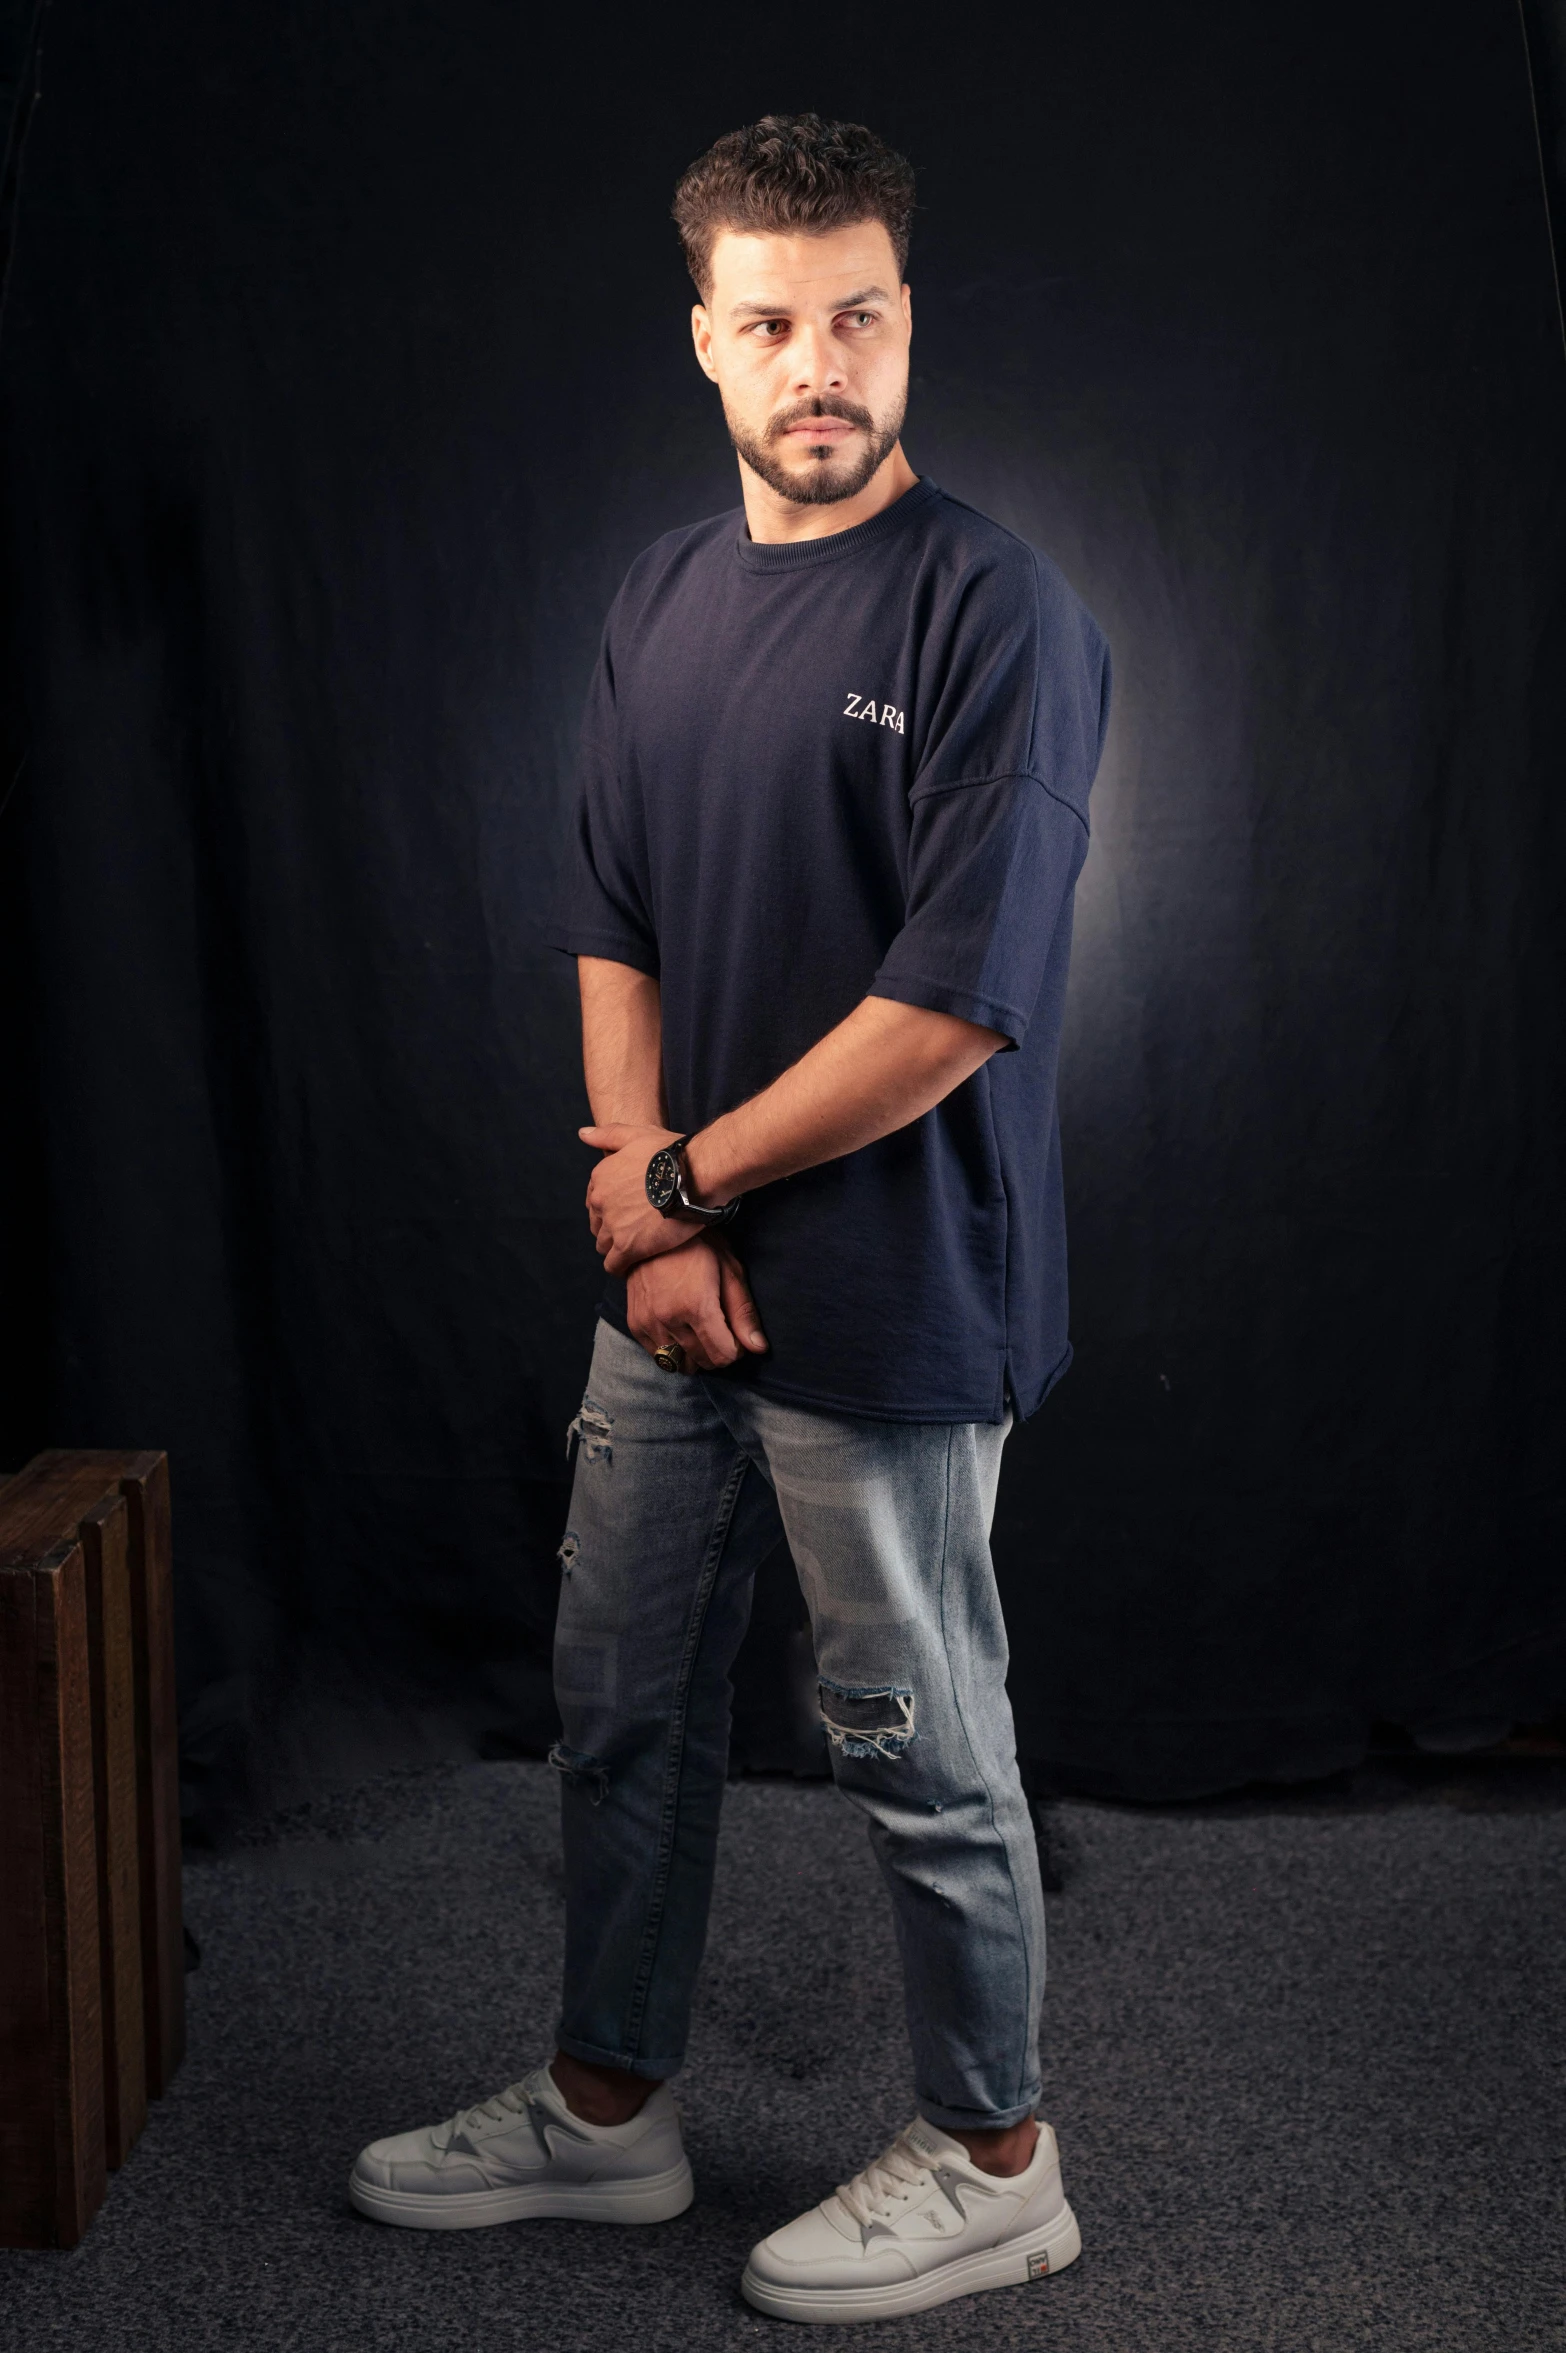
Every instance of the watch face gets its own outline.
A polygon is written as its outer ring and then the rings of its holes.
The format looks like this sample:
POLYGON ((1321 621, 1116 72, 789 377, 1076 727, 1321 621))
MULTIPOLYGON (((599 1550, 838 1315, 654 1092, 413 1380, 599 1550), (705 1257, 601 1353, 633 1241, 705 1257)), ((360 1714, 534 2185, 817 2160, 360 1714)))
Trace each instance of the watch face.
POLYGON ((672 1149, 664 1148, 653 1155, 646 1172, 646 1191, 650 1204, 662 1213, 675 1198, 679 1175, 678 1159, 672 1149))

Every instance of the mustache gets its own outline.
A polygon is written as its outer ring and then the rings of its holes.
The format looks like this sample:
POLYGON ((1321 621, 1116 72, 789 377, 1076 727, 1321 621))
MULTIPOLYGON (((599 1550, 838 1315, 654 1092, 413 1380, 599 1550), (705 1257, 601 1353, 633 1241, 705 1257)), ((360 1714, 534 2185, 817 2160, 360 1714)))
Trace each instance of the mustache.
POLYGON ((779 412, 770 419, 766 429, 766 438, 769 442, 779 439, 796 425, 815 417, 830 417, 847 422, 867 433, 874 433, 874 420, 869 410, 842 397, 827 395, 803 401, 779 412))

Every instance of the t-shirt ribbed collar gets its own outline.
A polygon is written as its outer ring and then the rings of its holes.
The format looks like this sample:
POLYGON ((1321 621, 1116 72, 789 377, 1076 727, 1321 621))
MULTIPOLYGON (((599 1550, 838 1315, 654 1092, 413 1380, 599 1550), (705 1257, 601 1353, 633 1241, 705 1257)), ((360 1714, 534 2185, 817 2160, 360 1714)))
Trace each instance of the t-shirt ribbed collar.
POLYGON ((889 507, 858 526, 821 538, 797 542, 755 543, 747 534, 734 541, 734 554, 742 567, 753 572, 788 572, 845 559, 898 532, 941 495, 935 482, 925 476, 889 507))

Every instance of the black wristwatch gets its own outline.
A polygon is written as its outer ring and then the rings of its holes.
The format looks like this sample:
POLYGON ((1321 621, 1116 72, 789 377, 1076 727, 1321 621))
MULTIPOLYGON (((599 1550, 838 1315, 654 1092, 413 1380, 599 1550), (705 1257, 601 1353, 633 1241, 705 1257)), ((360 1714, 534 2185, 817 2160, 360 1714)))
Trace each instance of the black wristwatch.
POLYGON ((732 1219, 740 1206, 740 1196, 716 1208, 702 1205, 690 1200, 685 1148, 691 1137, 686 1135, 655 1153, 648 1164, 645 1180, 646 1195, 652 1207, 665 1217, 687 1216, 709 1225, 724 1225, 732 1219))

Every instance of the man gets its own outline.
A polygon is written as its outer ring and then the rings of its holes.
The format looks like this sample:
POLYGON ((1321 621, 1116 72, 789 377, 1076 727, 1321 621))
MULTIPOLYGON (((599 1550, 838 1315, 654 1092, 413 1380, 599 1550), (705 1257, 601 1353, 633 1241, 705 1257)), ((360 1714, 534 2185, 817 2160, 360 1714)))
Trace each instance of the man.
POLYGON ((902 1949, 919 2116, 862 2174, 753 2249, 742 2287, 761 2310, 812 2321, 878 2318, 1059 2269, 1079 2252, 1052 2131, 1035 2117, 1044 1916, 1005 1687, 1006 1647, 987 1543, 1002 1445, 1013 1414, 1033 1412, 1068 1361, 1055 1073, 1075 885, 1106 711, 1108 656, 1095 624, 1046 560, 912 472, 900 442, 908 379, 910 170, 865 129, 775 117, 721 140, 681 181, 674 209, 697 290, 695 356, 719 392, 739 463, 744 511, 669 534, 634 564, 610 616, 585 723, 581 805, 554 944, 578 958, 594 1169, 587 1207, 611 1281, 581 1412, 555 1655, 568 1905, 564 2010, 553 2064, 445 2125, 372 2145, 355 2167, 354 2201, 385 2220, 441 2228, 537 2214, 664 2220, 693 2195, 672 2097, 703 1940, 727 1753, 731 1662, 743 1634, 755 1566, 784 1529, 808 1600, 833 1774, 868 1819, 902 1949))

